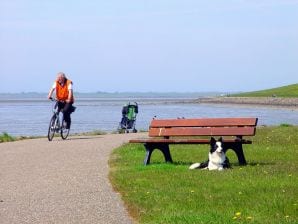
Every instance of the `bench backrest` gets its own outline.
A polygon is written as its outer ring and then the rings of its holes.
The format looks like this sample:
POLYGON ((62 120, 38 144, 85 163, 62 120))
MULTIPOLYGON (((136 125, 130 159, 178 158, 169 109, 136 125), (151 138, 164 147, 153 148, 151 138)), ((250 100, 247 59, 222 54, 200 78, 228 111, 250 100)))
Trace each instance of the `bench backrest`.
POLYGON ((152 119, 149 129, 149 137, 161 137, 168 138, 172 136, 254 136, 255 134, 258 118, 201 118, 197 119, 152 119))

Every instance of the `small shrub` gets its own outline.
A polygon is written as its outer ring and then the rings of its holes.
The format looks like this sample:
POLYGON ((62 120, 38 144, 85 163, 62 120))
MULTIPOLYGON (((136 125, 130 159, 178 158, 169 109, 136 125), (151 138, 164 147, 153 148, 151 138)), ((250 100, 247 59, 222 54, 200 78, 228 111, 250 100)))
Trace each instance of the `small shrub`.
POLYGON ((15 141, 15 138, 9 135, 7 134, 9 133, 3 132, 1 136, 0 134, 0 144, 2 142, 6 142, 15 141))
POLYGON ((279 127, 289 127, 293 126, 293 125, 285 123, 283 123, 279 125, 281 126, 279 127))

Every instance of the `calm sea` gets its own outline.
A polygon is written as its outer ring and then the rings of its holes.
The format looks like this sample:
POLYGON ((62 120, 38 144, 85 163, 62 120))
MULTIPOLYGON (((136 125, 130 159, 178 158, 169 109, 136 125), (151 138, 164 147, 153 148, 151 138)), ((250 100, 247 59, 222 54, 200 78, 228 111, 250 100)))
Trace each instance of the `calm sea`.
MULTIPOLYGON (((258 117, 259 121, 258 125, 278 125, 284 123, 298 125, 298 111, 290 109, 263 107, 231 105, 220 105, 184 103, 198 97, 193 94, 173 95, 147 94, 135 97, 128 95, 113 94, 109 95, 100 94, 100 96, 94 95, 86 95, 78 96, 75 105, 77 109, 72 115, 72 124, 71 133, 79 133, 97 130, 109 132, 116 131, 122 116, 121 112, 123 105, 129 102, 137 102, 139 106, 139 111, 136 121, 136 128, 139 130, 147 130, 149 123, 153 117, 162 118, 172 118, 183 117, 188 118, 211 117, 258 117)), ((0 94, 0 133, 6 132, 14 136, 46 136, 49 122, 52 112, 53 103, 46 99, 46 94, 15 95, 11 94, 0 94)))

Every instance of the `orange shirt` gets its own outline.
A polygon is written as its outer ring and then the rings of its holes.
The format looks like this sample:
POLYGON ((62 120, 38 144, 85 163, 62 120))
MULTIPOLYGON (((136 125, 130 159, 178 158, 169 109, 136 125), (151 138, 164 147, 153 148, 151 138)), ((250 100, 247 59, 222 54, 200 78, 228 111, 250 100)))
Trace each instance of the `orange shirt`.
MULTIPOLYGON (((62 101, 66 101, 68 98, 69 94, 69 90, 68 88, 69 84, 72 84, 72 81, 67 79, 65 84, 62 86, 57 80, 56 83, 56 96, 57 100, 62 101)), ((73 97, 72 95, 71 99, 72 103, 74 101, 73 97)))

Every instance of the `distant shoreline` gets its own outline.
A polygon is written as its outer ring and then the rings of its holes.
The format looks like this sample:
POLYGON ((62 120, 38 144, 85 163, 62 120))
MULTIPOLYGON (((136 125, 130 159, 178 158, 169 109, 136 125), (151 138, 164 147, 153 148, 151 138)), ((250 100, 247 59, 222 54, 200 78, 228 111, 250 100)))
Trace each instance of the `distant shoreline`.
POLYGON ((280 107, 292 109, 298 109, 298 98, 291 98, 271 97, 207 97, 205 98, 200 98, 193 101, 196 103, 219 104, 231 104, 250 105, 261 106, 280 107))

